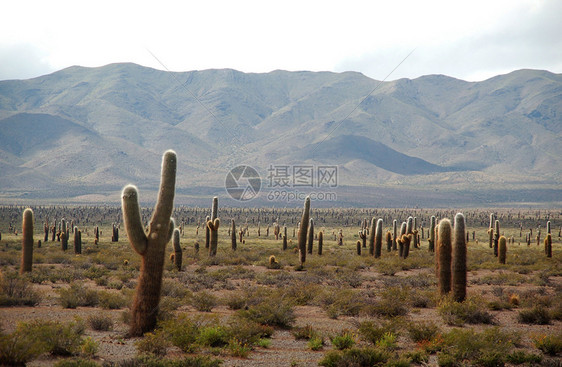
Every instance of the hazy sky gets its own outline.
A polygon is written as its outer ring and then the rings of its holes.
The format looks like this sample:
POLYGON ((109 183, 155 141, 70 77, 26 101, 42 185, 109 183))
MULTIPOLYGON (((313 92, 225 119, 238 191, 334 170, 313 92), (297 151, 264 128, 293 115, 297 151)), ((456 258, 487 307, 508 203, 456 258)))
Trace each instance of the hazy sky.
POLYGON ((304 0, 294 1, 167 1, 45 1, 5 0, 0 6, 0 80, 35 77, 73 65, 98 66, 116 62, 132 62, 155 68, 182 71, 216 68, 231 68, 247 72, 267 72, 272 70, 357 71, 379 80, 385 78, 411 51, 415 50, 388 79, 413 78, 428 74, 442 74, 473 81, 523 68, 543 69, 562 74, 562 0, 458 0, 308 1, 304 0))

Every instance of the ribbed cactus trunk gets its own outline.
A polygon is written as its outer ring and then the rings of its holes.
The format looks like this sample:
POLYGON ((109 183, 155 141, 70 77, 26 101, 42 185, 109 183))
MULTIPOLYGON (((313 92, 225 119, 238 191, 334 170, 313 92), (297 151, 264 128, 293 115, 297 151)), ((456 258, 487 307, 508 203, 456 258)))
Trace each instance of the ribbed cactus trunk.
POLYGON ((489 236, 489 248, 493 248, 494 242, 494 230, 495 220, 495 216, 492 212, 490 215, 490 220, 488 232, 489 236))
POLYGON ((283 228, 282 249, 283 251, 287 250, 288 246, 287 233, 287 228, 285 225, 283 228))
POLYGON ((410 234, 413 233, 414 228, 413 225, 413 217, 411 216, 409 216, 407 220, 406 229, 406 234, 410 234))
POLYGON ((358 234, 360 239, 361 239, 362 243, 362 248, 366 248, 367 236, 367 228, 365 227, 360 230, 359 230, 358 234))
POLYGON ((453 299, 457 302, 463 302, 466 297, 467 275, 467 247, 465 237, 465 216, 461 213, 457 213, 454 220, 454 240, 452 252, 452 277, 453 299))
POLYGON ((308 235, 307 246, 307 252, 308 254, 312 254, 313 249, 314 237, 314 222, 312 218, 309 221, 308 235))
POLYGON ((68 249, 68 238, 67 225, 65 219, 62 219, 61 222, 61 237, 60 235, 61 243, 61 248, 64 252, 65 251, 68 249))
POLYGON ((362 243, 359 239, 356 244, 356 251, 357 255, 361 256, 362 243))
POLYGON ((32 209, 28 208, 23 211, 22 228, 22 254, 20 272, 21 274, 32 271, 33 253, 33 213, 32 209))
MULTIPOLYGON (((209 249, 210 245, 210 230, 207 224, 210 220, 210 216, 206 216, 205 223, 205 248, 208 249, 209 249)), ((241 239, 240 241, 242 241, 241 239)))
POLYGON ((551 258, 552 256, 552 237, 550 233, 548 233, 545 238, 545 253, 548 258, 551 258))
POLYGON ((386 236, 387 252, 391 252, 392 250, 393 241, 391 232, 389 231, 387 231, 386 236))
POLYGON ((439 260, 439 269, 438 286, 440 295, 443 296, 447 294, 451 291, 451 265, 452 251, 451 246, 452 238, 452 230, 450 221, 445 218, 440 221, 439 225, 438 238, 437 240, 439 260))
POLYGON ((375 235, 377 222, 375 217, 373 217, 371 221, 371 225, 370 227, 368 244, 369 250, 369 254, 370 256, 374 256, 375 244, 375 235))
POLYGON ((397 250, 398 240, 397 234, 398 230, 397 225, 397 221, 395 218, 393 221, 393 237, 392 250, 397 250))
POLYGON ((234 251, 236 251, 237 247, 237 235, 235 221, 236 220, 232 219, 231 226, 231 235, 230 233, 231 239, 231 249, 234 251))
POLYGON ((429 245, 428 251, 433 252, 435 251, 435 234, 436 218, 435 216, 431 216, 430 222, 429 237, 428 241, 429 245))
POLYGON ((78 228, 79 227, 74 227, 74 250, 75 254, 81 254, 82 249, 81 232, 78 228))
POLYGON ((132 248, 142 257, 137 288, 131 308, 131 321, 129 333, 132 336, 140 336, 146 332, 153 330, 156 325, 162 282, 162 276, 166 249, 166 245, 171 239, 175 225, 171 217, 175 192, 175 186, 177 159, 174 151, 166 151, 163 156, 160 188, 156 205, 146 234, 144 229, 139 204, 138 191, 135 186, 129 185, 124 188, 122 194, 122 209, 125 228, 132 248))
POLYGON ((323 232, 321 231, 319 231, 318 236, 318 255, 322 255, 323 247, 323 232))
POLYGON ((498 253, 498 259, 499 263, 504 264, 506 263, 507 249, 507 241, 506 237, 502 236, 499 238, 498 253))
POLYGON ((299 254, 300 266, 303 267, 305 263, 306 259, 306 249, 308 229, 309 220, 310 212, 310 197, 307 196, 305 200, 304 205, 301 221, 301 225, 299 229, 298 236, 298 242, 299 254))
POLYGON ((213 197, 212 206, 211 217, 207 223, 207 227, 209 230, 209 255, 213 257, 216 256, 218 245, 218 229, 220 225, 220 221, 218 217, 218 197, 213 197))
POLYGON ((375 235, 375 246, 374 257, 378 259, 381 255, 382 251, 382 247, 383 227, 383 221, 382 219, 378 219, 376 224, 375 235))
POLYGON ((180 242, 180 230, 176 227, 173 232, 172 241, 172 243, 174 251, 174 267, 178 270, 176 271, 181 271, 182 269, 182 259, 183 253, 180 242))
POLYGON ((498 257, 498 249, 500 234, 500 227, 499 220, 496 220, 495 222, 493 236, 494 240, 492 241, 494 242, 493 245, 494 256, 498 257))
POLYGON ((412 238, 412 234, 408 235, 403 235, 402 237, 402 241, 401 241, 403 245, 402 253, 402 257, 405 259, 409 256, 410 244, 411 246, 412 238))
POLYGON ((547 221, 547 234, 551 234, 551 222, 549 221, 547 221))

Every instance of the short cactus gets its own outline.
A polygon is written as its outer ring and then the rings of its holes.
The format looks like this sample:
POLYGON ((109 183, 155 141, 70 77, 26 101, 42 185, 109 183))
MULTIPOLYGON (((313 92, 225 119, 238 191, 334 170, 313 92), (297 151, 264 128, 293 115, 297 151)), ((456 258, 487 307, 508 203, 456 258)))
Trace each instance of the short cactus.
POLYGON ((175 152, 169 150, 163 154, 161 181, 157 201, 147 233, 145 233, 140 210, 137 187, 128 184, 122 191, 122 209, 125 228, 131 246, 142 258, 139 278, 135 296, 131 306, 131 321, 129 335, 134 336, 140 336, 146 332, 153 330, 156 325, 162 282, 162 277, 166 248, 166 244, 170 241, 175 225, 171 217, 175 192, 175 185, 177 161, 175 152))
POLYGON ((438 286, 440 295, 443 296, 447 294, 451 291, 451 266, 452 250, 451 246, 452 234, 451 222, 447 218, 440 220, 437 239, 439 268, 438 286))
POLYGON ((356 251, 357 255, 361 256, 362 241, 358 240, 356 243, 356 251))
POLYGON ((173 263, 175 267, 178 271, 182 271, 182 258, 183 252, 180 243, 180 231, 177 227, 173 230, 172 243, 174 251, 173 255, 174 255, 173 263))
POLYGON ((498 260, 500 264, 504 264, 506 263, 507 249, 507 241, 506 237, 502 236, 501 235, 498 241, 499 242, 498 249, 498 260))
POLYGON ((376 224, 375 235, 375 250, 374 254, 375 258, 379 258, 381 256, 382 248, 383 227, 383 221, 382 219, 378 219, 376 224))
POLYGON ((33 253, 33 213, 32 209, 28 208, 23 211, 22 228, 22 254, 20 272, 21 274, 32 271, 33 253))
POLYGON ((435 234, 436 218, 435 216, 431 216, 430 222, 429 237, 428 241, 429 245, 429 250, 430 252, 434 252, 435 248, 435 234))
POLYGON ((324 232, 320 231, 318 233, 318 255, 322 255, 323 247, 323 233, 324 232))

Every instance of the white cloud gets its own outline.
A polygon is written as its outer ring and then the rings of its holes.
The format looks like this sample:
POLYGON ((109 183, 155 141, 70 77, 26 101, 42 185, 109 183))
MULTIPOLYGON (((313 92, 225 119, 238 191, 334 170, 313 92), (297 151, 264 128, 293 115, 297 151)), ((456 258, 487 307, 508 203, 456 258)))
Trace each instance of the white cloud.
POLYGON ((232 68, 248 72, 265 72, 276 69, 297 70, 355 70, 380 80, 416 46, 416 52, 389 78, 414 77, 430 73, 446 74, 462 78, 476 78, 492 73, 526 67, 538 67, 560 72, 560 23, 556 18, 562 11, 560 1, 550 0, 447 1, 443 0, 378 2, 351 0, 345 1, 234 1, 177 2, 119 1, 80 2, 66 1, 14 1, 4 4, 6 17, 0 25, 0 48, 4 54, 4 62, 15 66, 2 73, 0 77, 29 74, 35 69, 37 74, 73 65, 98 66, 114 62, 133 62, 160 69, 164 68, 146 50, 153 52, 167 68, 178 71, 213 68, 232 68), (28 56, 18 72, 18 61, 29 47, 42 51, 28 56))

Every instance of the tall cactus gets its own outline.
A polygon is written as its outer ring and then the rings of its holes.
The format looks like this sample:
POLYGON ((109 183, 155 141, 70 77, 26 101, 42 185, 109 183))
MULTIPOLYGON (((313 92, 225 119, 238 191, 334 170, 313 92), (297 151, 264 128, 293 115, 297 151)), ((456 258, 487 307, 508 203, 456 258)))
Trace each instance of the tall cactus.
POLYGON ((549 221, 547 221, 547 234, 551 234, 551 222, 549 221))
POLYGON ((307 246, 307 252, 308 254, 312 254, 313 249, 314 237, 314 222, 312 218, 309 221, 308 237, 307 246))
POLYGON ((398 240, 397 233, 397 221, 395 218, 393 221, 393 231, 392 250, 397 250, 397 244, 398 240))
POLYGON ((386 240, 387 248, 387 252, 391 252, 392 250, 393 239, 392 238, 392 233, 389 231, 387 231, 386 234, 386 240))
POLYGON ((287 250, 288 245, 287 232, 287 227, 285 226, 283 226, 283 232, 282 245, 282 249, 283 251, 287 250))
POLYGON ((490 216, 490 221, 488 230, 489 238, 489 248, 493 248, 494 233, 495 217, 494 213, 491 213, 490 216))
POLYGON ((131 308, 131 321, 129 333, 132 336, 140 336, 146 332, 153 330, 156 325, 162 282, 162 277, 166 246, 172 236, 175 225, 171 217, 175 192, 175 184, 177 160, 175 152, 169 150, 164 153, 162 162, 161 181, 156 205, 146 234, 144 229, 139 204, 137 187, 128 184, 122 191, 122 209, 125 228, 132 248, 142 257, 141 262, 139 279, 134 299, 131 308))
POLYGON ((324 232, 320 231, 318 233, 318 255, 322 255, 323 249, 323 233, 324 232))
POLYGON ((68 230, 66 220, 63 218, 61 221, 61 247, 63 251, 66 251, 68 248, 68 230))
POLYGON ((506 237, 502 236, 501 236, 498 241, 499 242, 498 249, 498 259, 499 263, 504 264, 506 263, 507 249, 507 241, 506 237))
POLYGON ((74 250, 75 254, 81 254, 82 248, 81 231, 77 228, 79 227, 74 227, 74 241, 73 246, 74 244, 74 250))
POLYGON ((431 216, 430 222, 429 237, 428 241, 429 245, 429 250, 430 252, 434 252, 435 246, 435 234, 436 218, 435 216, 431 216))
POLYGON ((500 234, 500 227, 499 220, 495 220, 494 230, 493 234, 494 240, 493 239, 494 244, 493 245, 494 254, 497 258, 498 254, 498 249, 500 234))
POLYGON ((300 266, 303 267, 306 260, 306 247, 308 231, 308 227, 310 214, 310 198, 308 195, 305 200, 304 205, 301 221, 301 225, 298 234, 298 242, 299 254, 300 266))
POLYGON ((548 233, 545 238, 545 253, 548 258, 551 258, 552 256, 552 237, 550 233, 548 233))
POLYGON ((32 209, 28 208, 23 211, 22 228, 22 254, 20 272, 21 274, 32 271, 33 253, 33 213, 32 209))
POLYGON ((383 220, 379 218, 377 221, 375 232, 375 250, 374 254, 375 258, 379 258, 381 255, 382 251, 382 247, 383 227, 383 220))
POLYGON ((406 234, 410 234, 413 233, 414 227, 413 223, 414 221, 413 217, 411 216, 409 216, 407 220, 406 229, 406 234))
POLYGON ((218 197, 213 197, 211 216, 207 222, 207 226, 209 230, 209 237, 210 235, 209 244, 210 248, 209 249, 209 256, 215 256, 217 252, 218 244, 218 229, 220 225, 220 221, 218 217, 218 197))
POLYGON ((451 291, 451 259, 452 255, 451 242, 452 233, 451 222, 446 218, 441 220, 439 224, 437 244, 438 248, 439 264, 439 269, 438 286, 440 295, 443 296, 447 294, 451 291))
POLYGON ((231 234, 230 232, 231 240, 231 248, 234 252, 237 248, 237 235, 235 221, 236 220, 232 219, 231 224, 231 234))
POLYGON ((467 275, 467 248, 465 236, 465 216, 461 213, 457 213, 454 220, 454 236, 453 240, 454 242, 452 250, 452 277, 453 299, 457 302, 463 302, 466 297, 467 275))
POLYGON ((374 255, 375 241, 375 235, 377 222, 375 217, 373 217, 371 221, 371 225, 370 227, 368 244, 369 248, 369 255, 373 256, 374 255))
POLYGON ((180 231, 177 227, 173 230, 172 243, 174 251, 174 265, 177 270, 180 271, 182 270, 182 258, 183 252, 180 243, 180 231))

